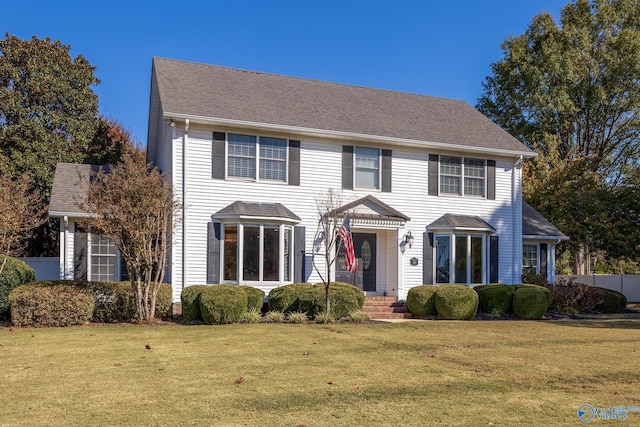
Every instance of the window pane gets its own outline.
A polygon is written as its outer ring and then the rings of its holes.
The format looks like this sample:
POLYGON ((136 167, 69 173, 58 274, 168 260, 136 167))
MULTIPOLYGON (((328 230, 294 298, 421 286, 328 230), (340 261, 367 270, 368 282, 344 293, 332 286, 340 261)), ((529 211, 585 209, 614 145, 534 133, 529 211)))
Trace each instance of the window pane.
POLYGON ((255 179, 256 137, 248 135, 230 134, 228 136, 228 176, 255 179))
POLYGON ((356 187, 361 188, 379 188, 379 149, 356 147, 355 152, 356 159, 355 163, 356 169, 356 187))
POLYGON ((286 140, 276 138, 260 137, 260 179, 264 179, 282 181, 286 181, 286 140))
POLYGON ((457 157, 441 156, 440 159, 440 192, 444 194, 449 194, 462 195, 461 188, 461 177, 462 173, 461 158, 457 157))
POLYGON ((224 238, 224 254, 223 277, 224 280, 237 280, 237 249, 238 235, 237 226, 225 226, 224 231, 225 231, 224 238))
POLYGON ((440 173, 446 175, 454 175, 461 176, 461 158, 457 157, 441 156, 440 159, 440 173))
POLYGON ((441 176, 440 180, 441 186, 441 193, 461 195, 460 181, 460 177, 441 176))
POLYGON ((465 165, 464 169, 465 183, 464 194, 468 196, 475 196, 484 197, 485 177, 485 161, 482 159, 472 159, 466 158, 464 163, 465 165))
POLYGON ((456 235, 455 240, 456 245, 455 254, 455 283, 468 283, 467 272, 467 235, 461 236, 456 235))
POLYGON ((450 236, 441 235, 436 237, 436 283, 450 283, 450 236))
POLYGON ((117 276, 117 252, 115 247, 106 236, 98 235, 91 235, 91 252, 90 269, 91 281, 111 282, 115 282, 119 280, 117 276))
POLYGON ((537 245, 533 244, 527 244, 523 246, 523 271, 528 272, 537 273, 538 260, 537 251, 537 245))
POLYGON ((483 276, 482 274, 483 266, 482 237, 478 236, 471 236, 471 283, 478 284, 483 283, 483 276))
POLYGON ((260 241, 260 231, 259 227, 251 226, 244 226, 243 247, 243 280, 248 281, 259 281, 259 263, 260 241))
POLYGON ((464 192, 466 196, 477 196, 484 197, 484 179, 470 178, 465 178, 465 185, 464 192))
POLYGON ((292 229, 288 228, 285 228, 284 241, 284 270, 283 281, 291 281, 291 270, 292 260, 291 262, 292 254, 291 248, 292 234, 292 229))
POLYGON ((465 158, 465 177, 475 177, 484 178, 485 174, 484 159, 473 159, 465 158))
POLYGON ((263 231, 264 239, 263 277, 263 281, 279 281, 279 227, 269 227, 265 226, 263 231))

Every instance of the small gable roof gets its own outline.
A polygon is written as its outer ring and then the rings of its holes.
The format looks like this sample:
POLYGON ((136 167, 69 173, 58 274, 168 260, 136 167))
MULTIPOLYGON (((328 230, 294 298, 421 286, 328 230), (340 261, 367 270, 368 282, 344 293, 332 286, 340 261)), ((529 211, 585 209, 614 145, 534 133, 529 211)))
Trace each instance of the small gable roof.
POLYGON ((292 222, 300 222, 301 218, 283 205, 279 203, 265 203, 253 202, 235 201, 235 202, 218 211, 214 214, 214 218, 219 219, 226 219, 230 218, 235 219, 243 218, 266 219, 283 219, 292 222))
POLYGON ((410 218, 387 204, 372 196, 368 195, 345 205, 330 212, 329 215, 338 214, 344 214, 349 213, 350 217, 355 219, 374 220, 401 221, 409 221, 410 218))
POLYGON ((154 151, 161 121, 169 119, 183 119, 222 126, 239 126, 247 128, 277 130, 317 136, 333 136, 337 138, 361 139, 422 147, 459 150, 464 147, 467 151, 531 157, 536 155, 519 141, 466 102, 422 95, 334 83, 155 57, 152 68, 152 86, 148 144, 150 152, 154 151))
POLYGON ((495 229, 491 225, 481 218, 477 216, 461 215, 447 213, 427 226, 427 229, 431 231, 444 230, 461 230, 474 231, 495 232, 495 229))
POLYGON ((65 163, 58 163, 56 167, 51 193, 49 205, 49 217, 90 217, 80 206, 88 200, 86 190, 81 183, 88 182, 91 176, 92 171, 96 171, 99 167, 94 165, 65 163))
POLYGON ((522 206, 522 216, 523 238, 553 239, 554 240, 569 240, 569 237, 563 233, 549 221, 545 218, 531 206, 527 203, 523 201, 522 206))

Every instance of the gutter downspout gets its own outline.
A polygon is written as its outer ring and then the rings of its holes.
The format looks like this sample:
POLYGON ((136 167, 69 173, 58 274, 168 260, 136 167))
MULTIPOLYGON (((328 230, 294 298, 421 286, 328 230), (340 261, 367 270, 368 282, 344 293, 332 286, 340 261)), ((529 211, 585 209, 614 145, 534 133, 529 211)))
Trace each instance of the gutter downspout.
POLYGON ((188 203, 187 196, 187 173, 186 169, 188 164, 187 159, 187 143, 189 127, 189 121, 188 117, 185 121, 182 146, 183 150, 182 179, 182 224, 182 241, 183 245, 182 250, 182 289, 186 288, 187 274, 187 207, 188 203))
POLYGON ((512 284, 516 284, 521 282, 521 277, 518 277, 517 271, 519 271, 518 260, 521 265, 522 263, 521 259, 518 253, 522 254, 522 236, 517 234, 518 226, 518 220, 520 220, 520 226, 521 228, 522 216, 517 214, 521 209, 521 202, 520 205, 520 209, 518 209, 519 196, 518 192, 522 192, 519 184, 516 170, 521 168, 524 156, 520 155, 514 164, 512 171, 512 204, 513 226, 512 242, 513 246, 512 280, 512 284))
POLYGON ((68 216, 65 215, 61 221, 63 228, 63 248, 62 275, 62 279, 66 280, 69 279, 68 274, 68 267, 67 269, 68 261, 68 251, 69 253, 68 244, 68 222, 69 224, 68 216))

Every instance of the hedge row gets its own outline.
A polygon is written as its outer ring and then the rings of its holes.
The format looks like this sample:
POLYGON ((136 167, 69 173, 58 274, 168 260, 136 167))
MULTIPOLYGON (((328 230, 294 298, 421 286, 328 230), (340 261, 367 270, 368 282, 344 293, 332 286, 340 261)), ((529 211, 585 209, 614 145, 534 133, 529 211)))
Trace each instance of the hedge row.
POLYGON ((11 291, 19 286, 36 281, 36 276, 34 270, 24 262, 12 257, 6 257, 0 254, 0 264, 5 263, 4 269, 0 275, 0 320, 10 319, 10 312, 9 295, 11 291))
MULTIPOLYGON (((273 289, 269 294, 268 304, 271 311, 279 311, 285 313, 304 312, 310 317, 314 317, 326 312, 326 291, 323 282, 313 285, 306 283, 297 283, 273 289)), ((330 316, 336 319, 343 318, 351 313, 362 309, 365 298, 363 291, 353 285, 342 282, 331 282, 329 289, 330 316)))
MULTIPOLYGON (((11 319, 13 324, 21 326, 64 326, 84 323, 88 321, 95 322, 118 322, 135 320, 136 311, 131 282, 112 283, 77 281, 62 281, 42 281, 20 286, 13 290, 9 297, 11 309, 11 319), (91 300, 90 311, 86 314, 87 300, 91 300)), ((172 295, 171 284, 162 284, 156 300, 156 318, 171 319, 172 315, 172 295)))

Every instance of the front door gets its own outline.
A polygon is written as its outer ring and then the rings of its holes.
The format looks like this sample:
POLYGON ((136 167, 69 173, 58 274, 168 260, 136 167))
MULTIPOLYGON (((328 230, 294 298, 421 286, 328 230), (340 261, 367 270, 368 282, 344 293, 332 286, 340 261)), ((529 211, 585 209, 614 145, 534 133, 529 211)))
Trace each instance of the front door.
POLYGON ((345 264, 344 249, 340 241, 338 256, 336 266, 336 281, 344 282, 352 284, 364 291, 376 292, 376 234, 372 233, 352 233, 354 245, 354 252, 357 263, 357 269, 353 274, 345 269, 345 264))

